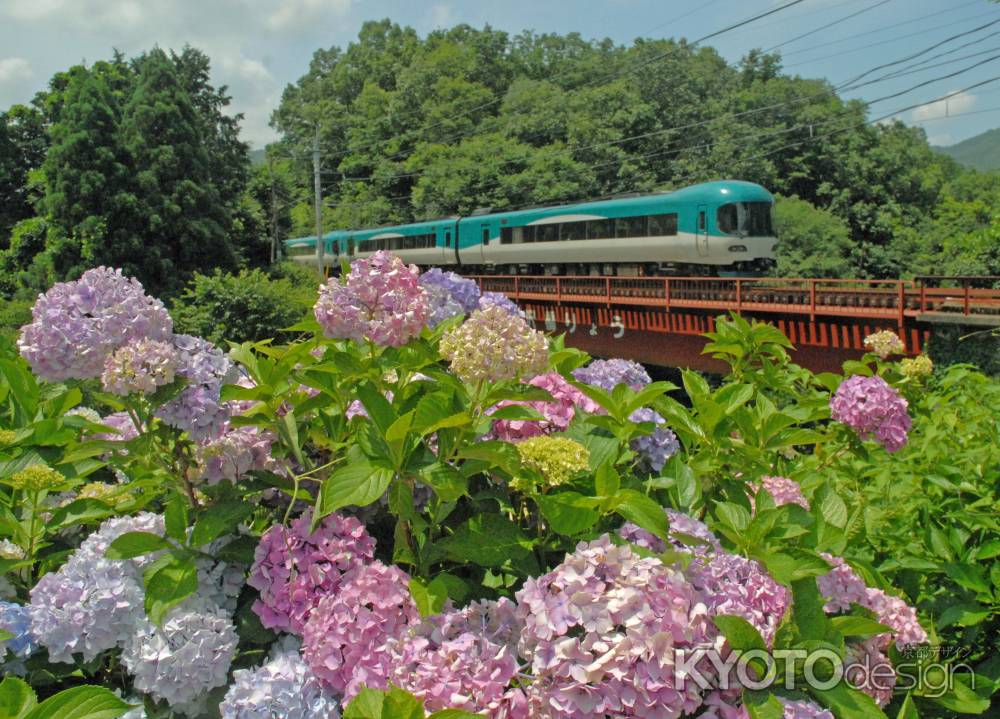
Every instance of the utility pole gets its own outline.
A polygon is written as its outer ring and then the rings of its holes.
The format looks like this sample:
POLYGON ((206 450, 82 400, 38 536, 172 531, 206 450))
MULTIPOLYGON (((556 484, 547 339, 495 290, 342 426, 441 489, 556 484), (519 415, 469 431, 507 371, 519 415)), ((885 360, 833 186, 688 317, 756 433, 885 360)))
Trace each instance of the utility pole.
POLYGON ((312 154, 314 175, 314 192, 316 236, 317 240, 316 249, 317 266, 321 275, 325 275, 325 248, 323 240, 322 223, 322 191, 320 157, 320 141, 319 126, 317 125, 314 137, 312 154))
POLYGON ((270 181, 271 201, 271 249, 270 258, 271 264, 275 264, 278 258, 279 239, 278 238, 278 208, 275 179, 273 169, 273 156, 268 156, 268 168, 270 181))

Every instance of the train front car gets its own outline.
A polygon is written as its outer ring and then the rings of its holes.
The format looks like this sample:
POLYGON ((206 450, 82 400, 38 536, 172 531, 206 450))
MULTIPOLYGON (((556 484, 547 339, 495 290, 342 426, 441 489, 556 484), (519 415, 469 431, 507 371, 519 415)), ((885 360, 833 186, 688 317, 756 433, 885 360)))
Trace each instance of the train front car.
POLYGON ((672 192, 539 208, 463 218, 459 224, 462 271, 513 274, 588 275, 762 275, 773 265, 776 241, 771 226, 770 214, 774 196, 761 186, 741 181, 720 181, 695 185, 672 192))

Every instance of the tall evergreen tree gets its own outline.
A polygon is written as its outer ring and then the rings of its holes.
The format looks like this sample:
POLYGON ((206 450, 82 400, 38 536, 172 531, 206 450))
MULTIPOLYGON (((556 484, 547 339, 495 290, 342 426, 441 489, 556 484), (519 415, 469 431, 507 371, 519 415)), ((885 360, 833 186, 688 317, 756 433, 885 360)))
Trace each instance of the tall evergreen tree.
POLYGON ((62 92, 59 120, 51 127, 52 144, 44 165, 46 192, 44 207, 50 219, 48 247, 56 280, 71 277, 94 265, 139 257, 141 248, 135 243, 134 197, 130 193, 130 162, 126 152, 119 142, 118 129, 120 109, 104 74, 100 72, 79 72, 73 74, 62 92))
POLYGON ((0 245, 6 248, 12 227, 18 222, 34 215, 29 186, 29 176, 32 171, 38 169, 44 161, 48 143, 41 113, 34 109, 23 105, 16 105, 0 115, 0 245))
POLYGON ((224 206, 212 175, 212 164, 203 130, 204 125, 172 61, 162 50, 154 49, 137 63, 138 76, 136 87, 124 111, 121 126, 121 141, 131 157, 135 168, 133 180, 137 197, 136 206, 142 219, 142 278, 154 292, 174 289, 195 271, 216 267, 233 268, 235 260, 227 232, 231 220, 229 208, 224 206))

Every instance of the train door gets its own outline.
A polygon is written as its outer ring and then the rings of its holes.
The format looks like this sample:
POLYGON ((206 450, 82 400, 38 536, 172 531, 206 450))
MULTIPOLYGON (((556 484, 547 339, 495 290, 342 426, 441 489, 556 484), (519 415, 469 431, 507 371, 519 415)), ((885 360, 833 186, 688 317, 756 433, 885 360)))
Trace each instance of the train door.
POLYGON ((707 216, 707 206, 699 204, 698 208, 696 238, 696 248, 698 257, 707 257, 709 253, 707 216))
POLYGON ((491 263, 490 253, 489 249, 491 233, 489 223, 483 223, 481 226, 481 238, 482 242, 481 246, 482 258, 483 264, 491 263))

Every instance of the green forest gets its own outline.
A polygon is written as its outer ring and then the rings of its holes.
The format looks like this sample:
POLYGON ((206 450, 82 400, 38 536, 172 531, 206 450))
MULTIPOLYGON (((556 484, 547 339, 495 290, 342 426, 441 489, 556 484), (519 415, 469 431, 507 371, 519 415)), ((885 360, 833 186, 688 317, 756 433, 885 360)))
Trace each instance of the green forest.
POLYGON ((306 73, 286 90, 271 120, 282 139, 267 148, 267 162, 253 167, 226 90, 209 84, 210 58, 193 47, 171 53, 156 48, 131 59, 115 53, 107 60, 60 71, 32 101, 0 112, 0 241, 4 296, 26 298, 93 265, 121 266, 153 291, 172 295, 198 272, 267 266, 273 239, 311 233, 314 227, 312 150, 319 143, 326 229, 369 226, 532 204, 674 188, 705 180, 727 178, 759 182, 780 197, 776 209, 781 275, 884 278, 922 274, 1000 274, 1000 222, 992 211, 1000 199, 1000 175, 971 171, 932 149, 921 129, 874 120, 908 98, 879 105, 841 98, 830 81, 783 73, 780 54, 750 53, 734 66, 713 49, 673 40, 640 39, 626 46, 571 34, 511 33, 463 25, 425 35, 387 20, 365 23, 355 43, 316 51, 306 73))

